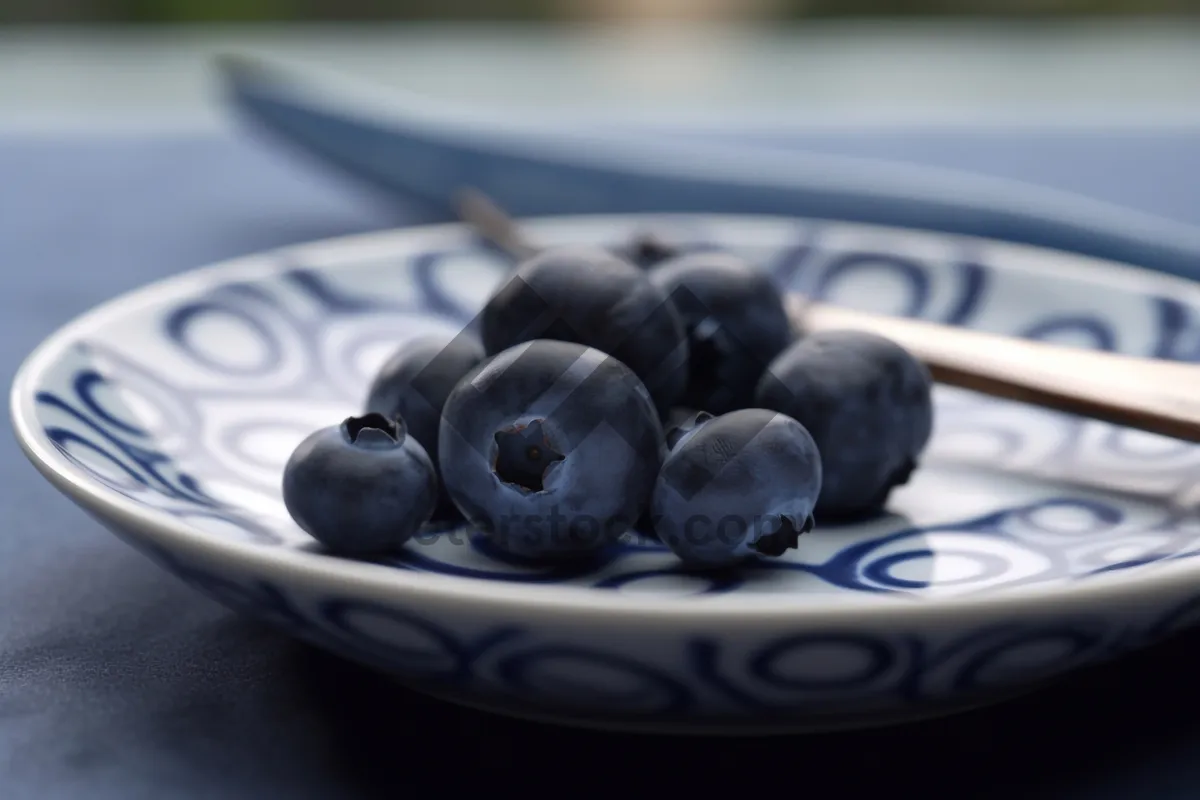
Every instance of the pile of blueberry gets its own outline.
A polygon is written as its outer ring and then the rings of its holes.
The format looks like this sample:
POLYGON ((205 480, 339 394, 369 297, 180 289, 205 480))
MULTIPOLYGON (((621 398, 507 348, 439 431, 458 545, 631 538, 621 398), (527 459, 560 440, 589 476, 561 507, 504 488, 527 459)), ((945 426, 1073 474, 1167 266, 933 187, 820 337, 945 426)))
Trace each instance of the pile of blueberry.
POLYGON ((528 259, 492 294, 477 322, 455 337, 421 339, 404 344, 384 365, 369 390, 363 414, 314 433, 296 448, 283 474, 283 499, 296 523, 335 554, 369 557, 402 547, 427 524, 465 519, 505 554, 532 559, 563 559, 593 555, 633 529, 656 536, 689 566, 725 567, 753 557, 780 557, 814 526, 814 514, 828 520, 860 519, 879 513, 893 488, 907 481, 932 433, 931 379, 926 368, 895 343, 871 334, 843 331, 797 335, 790 324, 780 289, 766 272, 728 252, 675 252, 649 240, 621 249, 575 248, 545 250, 528 259))

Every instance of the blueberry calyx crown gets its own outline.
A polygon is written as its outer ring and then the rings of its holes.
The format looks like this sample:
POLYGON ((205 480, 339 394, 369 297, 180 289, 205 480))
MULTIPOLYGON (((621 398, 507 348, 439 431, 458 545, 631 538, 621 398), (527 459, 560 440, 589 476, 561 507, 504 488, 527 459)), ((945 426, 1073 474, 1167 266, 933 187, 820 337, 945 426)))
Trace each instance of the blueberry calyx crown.
POLYGON ((771 557, 777 557, 782 555, 789 549, 797 549, 799 536, 811 531, 816 523, 811 513, 805 519, 802 525, 797 527, 791 517, 781 516, 779 529, 760 538, 753 546, 758 554, 771 557))
POLYGON ((371 412, 362 416, 350 417, 343 421, 341 428, 349 443, 356 446, 376 449, 395 447, 402 443, 405 437, 404 422, 398 417, 392 421, 379 412, 371 412))
POLYGON ((544 478, 547 471, 555 464, 564 460, 566 456, 554 449, 543 426, 544 420, 535 420, 527 424, 515 424, 494 434, 496 449, 492 470, 500 480, 526 492, 540 492, 544 490, 544 478))

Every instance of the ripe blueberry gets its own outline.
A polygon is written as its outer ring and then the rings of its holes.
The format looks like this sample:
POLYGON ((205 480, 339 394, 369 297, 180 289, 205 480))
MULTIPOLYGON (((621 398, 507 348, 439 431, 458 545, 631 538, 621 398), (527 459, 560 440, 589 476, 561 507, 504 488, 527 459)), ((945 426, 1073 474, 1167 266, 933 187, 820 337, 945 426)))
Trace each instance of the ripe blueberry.
POLYGON ((335 554, 351 556, 365 556, 391 551, 407 543, 431 517, 436 502, 438 485, 435 469, 424 449, 413 437, 407 436, 401 421, 393 422, 379 414, 371 413, 316 431, 300 443, 286 463, 282 481, 283 503, 298 526, 335 554))
POLYGON ((927 368, 899 345, 878 335, 855 331, 817 332, 800 340, 777 358, 760 381, 756 394, 757 403, 795 418, 811 432, 821 452, 824 471, 824 486, 816 511, 825 519, 853 519, 872 515, 882 510, 893 488, 907 481, 932 433, 932 381, 927 368))
POLYGON ((812 512, 822 486, 822 460, 813 439, 801 424, 783 414, 763 409, 743 409, 710 419, 697 418, 698 424, 679 439, 666 458, 655 485, 651 509, 659 538, 689 566, 716 568, 732 566, 756 555, 775 557, 796 546, 798 537, 813 528, 812 512))
POLYGON ((718 415, 752 406, 755 387, 769 363, 792 342, 792 330, 780 290, 767 273, 733 254, 721 252, 698 252, 678 256, 662 262, 648 272, 649 277, 672 300, 683 319, 689 338, 689 375, 687 388, 682 398, 682 404, 718 415))
POLYGON ((489 356, 515 345, 535 339, 550 339, 579 344, 608 353, 632 369, 649 390, 659 411, 665 413, 683 392, 687 381, 687 337, 681 318, 665 293, 651 282, 644 271, 606 250, 595 248, 568 248, 544 251, 520 265, 489 299, 481 315, 482 342, 489 356))
POLYGON ((620 361, 596 349, 561 341, 533 340, 500 352, 467 374, 445 403, 440 436, 440 458, 447 491, 468 520, 501 549, 518 556, 550 559, 591 554, 613 542, 632 526, 646 506, 665 451, 662 428, 650 395, 636 375, 620 361))

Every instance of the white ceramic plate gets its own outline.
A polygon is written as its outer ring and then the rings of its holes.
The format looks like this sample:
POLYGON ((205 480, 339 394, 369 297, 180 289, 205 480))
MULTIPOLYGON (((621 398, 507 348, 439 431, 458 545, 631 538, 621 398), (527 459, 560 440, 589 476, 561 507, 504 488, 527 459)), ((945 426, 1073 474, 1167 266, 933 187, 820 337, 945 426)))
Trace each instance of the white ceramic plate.
MULTIPOLYGON (((432 330, 458 331, 475 313, 509 264, 457 225, 346 238, 237 260, 150 286, 89 313, 50 337, 24 364, 13 387, 12 412, 18 438, 32 461, 56 487, 109 528, 188 583, 235 609, 274 622, 296 636, 392 673, 415 687, 456 700, 516 714, 586 725, 695 732, 787 731, 896 721, 989 702, 1145 644, 1200 618, 1200 519, 1193 509, 1200 468, 1200 447, 939 387, 934 439, 916 476, 892 497, 887 516, 865 525, 817 528, 790 556, 746 568, 737 579, 713 582, 681 574, 673 557, 654 541, 633 537, 594 570, 549 568, 498 557, 462 530, 431 534, 385 562, 344 561, 321 554, 289 519, 279 497, 282 465, 303 435, 358 411, 371 373, 400 341, 432 330)), ((667 217, 654 220, 687 243, 743 251, 795 288, 832 302, 1005 333, 1175 359, 1200 360, 1200 284, 1055 252, 892 229, 758 217, 667 217)), ((536 220, 528 229, 545 243, 619 243, 650 220, 607 217, 536 220)))

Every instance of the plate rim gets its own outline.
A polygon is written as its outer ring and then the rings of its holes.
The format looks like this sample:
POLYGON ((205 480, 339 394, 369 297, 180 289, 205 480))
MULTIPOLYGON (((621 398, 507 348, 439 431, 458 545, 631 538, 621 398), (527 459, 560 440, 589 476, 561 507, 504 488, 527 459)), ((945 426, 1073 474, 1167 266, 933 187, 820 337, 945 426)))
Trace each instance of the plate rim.
MULTIPOLYGON (((232 561, 263 576, 285 573, 310 585, 350 585, 373 596, 472 606, 486 602, 494 612, 506 611, 520 615, 615 615, 648 622, 680 617, 767 622, 838 621, 867 615, 873 622, 899 618, 932 622, 951 617, 1001 611, 1011 615, 1038 614, 1050 607, 1062 612, 1078 604, 1093 611, 1155 593, 1178 595, 1200 585, 1200 557, 1163 563, 1151 571, 1111 572, 1090 576, 1085 585, 1052 582, 1025 585, 976 595, 909 598, 840 592, 832 603, 824 594, 802 594, 783 604, 775 594, 735 593, 700 596, 649 595, 599 591, 587 586, 526 584, 422 573, 387 565, 344 559, 287 547, 275 547, 209 535, 172 516, 106 490, 59 454, 40 434, 33 402, 38 378, 77 342, 82 332, 120 315, 129 307, 161 302, 161 295, 220 278, 221 274, 241 275, 257 264, 354 246, 417 244, 443 237, 460 238, 468 229, 463 223, 453 222, 375 230, 303 242, 230 258, 163 277, 117 295, 70 319, 41 341, 22 361, 10 386, 10 419, 20 448, 43 477, 78 506, 141 534, 172 552, 180 549, 200 553, 204 561, 232 561)), ((1200 296, 1200 282, 1131 265, 1060 250, 903 227, 872 225, 840 220, 810 221, 921 234, 943 239, 972 240, 998 246, 1056 254, 1102 265, 1104 278, 1123 282, 1134 278, 1151 291, 1169 295, 1171 291, 1200 296)), ((658 213, 537 216, 523 219, 521 223, 538 228, 585 225, 630 227, 647 220, 705 221, 718 224, 749 221, 805 222, 808 218, 754 214, 658 213)), ((1051 271, 1076 275, 1081 265, 1057 263, 1051 271)))

